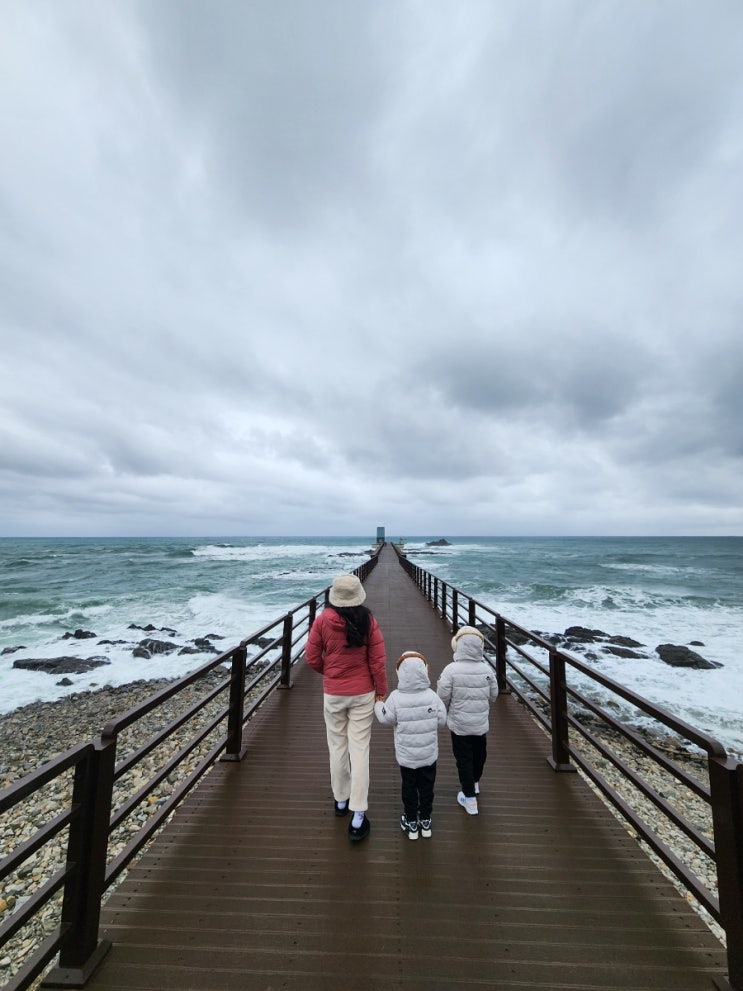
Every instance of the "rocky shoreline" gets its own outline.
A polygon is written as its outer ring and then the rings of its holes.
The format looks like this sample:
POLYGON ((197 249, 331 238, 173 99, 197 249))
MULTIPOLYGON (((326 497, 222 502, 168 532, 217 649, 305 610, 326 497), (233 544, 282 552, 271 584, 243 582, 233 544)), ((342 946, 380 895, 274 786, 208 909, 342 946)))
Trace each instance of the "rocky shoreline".
MULTIPOLYGON (((178 679, 158 679, 76 693, 56 701, 31 703, 0 717, 0 789, 29 774, 55 756, 73 746, 96 739, 110 720, 144 701, 178 679)), ((0 857, 8 854, 70 803, 72 774, 68 772, 15 806, 0 818, 0 857)), ((65 839, 56 837, 23 864, 17 872, 0 883, 0 924, 66 862, 65 839)), ((226 668, 216 669, 178 693, 178 699, 167 701, 120 736, 117 754, 119 759, 140 747, 161 726, 167 725, 229 675, 226 668)), ((167 800, 179 781, 191 772, 224 732, 221 725, 187 756, 175 774, 164 780, 112 835, 108 855, 115 856, 167 800)), ((0 987, 22 966, 28 954, 58 927, 61 901, 59 894, 0 951, 0 987)), ((169 737, 168 753, 164 755, 156 749, 140 760, 135 769, 117 781, 114 791, 114 809, 155 775, 191 730, 169 737)), ((222 695, 199 715, 204 722, 227 704, 222 695)))
MULTIPOLYGON (((109 720, 144 700, 171 682, 170 678, 77 693, 55 702, 34 702, 0 718, 0 789, 28 774, 56 754, 76 744, 96 738, 109 720)), ((590 752, 591 748, 575 732, 573 744, 598 766, 602 774, 632 805, 665 842, 684 860, 711 891, 717 892, 716 867, 606 760, 590 752)), ((706 835, 712 836, 710 808, 655 763, 643 755, 619 734, 591 725, 591 732, 600 733, 613 750, 706 835)), ((0 853, 7 854, 30 835, 40 822, 48 820, 69 798, 69 781, 55 789, 42 789, 0 820, 0 853)), ((24 901, 28 888, 35 889, 64 863, 62 844, 51 842, 0 889, 0 922, 24 901)), ((0 952, 0 981, 4 982, 22 963, 26 955, 58 925, 59 898, 0 952)), ((184 703, 204 696, 206 688, 227 677, 225 669, 207 675, 179 695, 178 703, 167 702, 158 711, 158 724, 163 725, 183 710, 184 703)), ((684 750, 671 740, 655 739, 654 744, 665 751, 691 775, 704 782, 707 778, 704 758, 684 750)), ((127 832, 117 839, 113 849, 120 849, 174 788, 175 780, 166 782, 148 805, 134 815, 127 832)), ((724 943, 724 934, 702 907, 683 888, 644 843, 637 841, 724 943)), ((120 784, 128 795, 156 771, 159 764, 154 752, 143 759, 134 778, 120 784)), ((126 742, 126 753, 139 747, 153 731, 153 725, 145 720, 132 729, 126 742)), ((212 744, 205 743, 179 772, 179 777, 188 772, 212 744)), ((635 839, 637 833, 608 806, 635 839)))

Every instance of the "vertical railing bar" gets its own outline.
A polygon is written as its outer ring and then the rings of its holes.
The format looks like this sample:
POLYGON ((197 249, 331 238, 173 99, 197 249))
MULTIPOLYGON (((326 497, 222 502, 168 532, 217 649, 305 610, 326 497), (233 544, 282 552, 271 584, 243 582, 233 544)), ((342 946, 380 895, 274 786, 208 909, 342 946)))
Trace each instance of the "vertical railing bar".
POLYGON ((286 614, 283 624, 281 669, 280 681, 277 688, 282 689, 286 689, 291 688, 293 684, 291 678, 291 654, 292 648, 293 616, 291 612, 286 614))
POLYGON ((244 755, 246 750, 242 745, 242 735, 244 716, 244 708, 245 686, 247 659, 247 644, 244 640, 233 652, 232 656, 228 710, 227 743, 225 752, 219 760, 226 761, 240 761, 244 755))
POLYGON ((505 629, 505 622, 502 616, 496 614, 496 676, 499 693, 503 694, 510 692, 507 679, 507 645, 505 629))
POLYGON ((576 771, 575 767, 570 763, 569 742, 569 727, 567 715, 568 698, 566 686, 565 657, 558 651, 551 647, 549 654, 551 718, 552 757, 547 760, 555 771, 576 771))
POLYGON ((96 741, 90 756, 76 769, 73 785, 73 804, 80 804, 81 814, 71 824, 68 836, 67 861, 77 866, 65 888, 62 905, 60 929, 67 932, 57 965, 44 980, 43 987, 82 987, 111 946, 109 939, 98 939, 102 895, 104 891, 116 755, 116 738, 96 741))
MULTIPOLYGON (((730 758, 724 759, 711 755, 708 761, 720 914, 720 921, 726 935, 729 988, 733 991, 743 991, 743 765, 730 758)), ((723 988, 725 984, 717 984, 718 988, 723 988)))

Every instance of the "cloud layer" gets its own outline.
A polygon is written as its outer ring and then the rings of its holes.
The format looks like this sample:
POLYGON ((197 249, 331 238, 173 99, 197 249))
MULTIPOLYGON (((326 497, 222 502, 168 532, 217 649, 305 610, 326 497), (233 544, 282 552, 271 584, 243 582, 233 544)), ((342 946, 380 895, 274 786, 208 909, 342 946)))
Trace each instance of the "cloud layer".
POLYGON ((0 13, 0 329, 4 371, 0 402, 0 534, 335 534, 371 532, 381 522, 397 534, 743 533, 743 197, 743 8, 734 0, 555 4, 530 0, 348 4, 339 0, 205 4, 191 0, 126 0, 104 10, 81 0, 10 1, 0 13))

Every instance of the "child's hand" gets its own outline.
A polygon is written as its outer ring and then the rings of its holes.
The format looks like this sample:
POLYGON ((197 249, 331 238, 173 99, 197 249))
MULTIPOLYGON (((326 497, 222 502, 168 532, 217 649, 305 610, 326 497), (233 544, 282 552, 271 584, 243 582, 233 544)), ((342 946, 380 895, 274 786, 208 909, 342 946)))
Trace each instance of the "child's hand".
POLYGON ((384 702, 386 697, 385 695, 376 695, 375 700, 377 702, 384 702))

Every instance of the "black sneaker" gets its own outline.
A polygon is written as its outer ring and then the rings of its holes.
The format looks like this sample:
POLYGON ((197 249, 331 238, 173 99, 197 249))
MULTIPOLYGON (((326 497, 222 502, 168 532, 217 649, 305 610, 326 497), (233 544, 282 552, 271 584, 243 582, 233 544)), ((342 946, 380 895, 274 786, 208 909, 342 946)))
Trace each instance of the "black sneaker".
POLYGON ((334 800, 334 811, 335 815, 339 817, 343 817, 348 814, 349 810, 349 804, 347 800, 342 808, 339 802, 334 800))
POLYGON ((350 842, 359 842, 369 835, 370 829, 370 822, 365 815, 360 826, 358 827, 353 827, 352 822, 349 825, 348 831, 350 842))
POLYGON ((400 820, 401 829, 407 836, 411 840, 418 840, 418 822, 417 815, 415 819, 410 819, 404 814, 402 814, 400 820))

